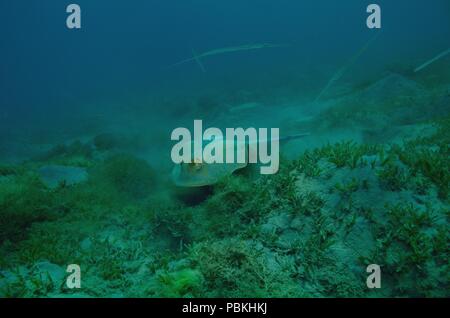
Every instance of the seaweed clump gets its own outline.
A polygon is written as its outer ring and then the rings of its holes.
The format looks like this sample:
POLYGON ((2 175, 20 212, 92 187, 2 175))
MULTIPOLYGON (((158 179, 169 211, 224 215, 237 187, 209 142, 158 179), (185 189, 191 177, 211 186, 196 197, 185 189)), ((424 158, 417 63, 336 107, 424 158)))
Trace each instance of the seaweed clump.
POLYGON ((78 140, 68 144, 61 144, 57 145, 52 148, 47 152, 35 159, 41 162, 62 165, 84 167, 88 167, 92 166, 94 157, 94 150, 90 144, 82 142, 78 140))
POLYGON ((152 167, 144 160, 127 154, 117 154, 107 159, 102 163, 93 168, 92 175, 92 182, 111 188, 120 194, 132 199, 142 199, 148 196, 156 186, 156 174, 152 167))
POLYGON ((181 269, 181 270, 169 272, 167 271, 159 271, 154 277, 147 291, 148 294, 155 297, 193 297, 201 295, 203 280, 202 274, 198 270, 190 269, 181 269))
POLYGON ((60 206, 54 194, 47 191, 45 187, 36 176, 29 174, 19 176, 5 182, 0 182, 0 242, 7 240, 11 242, 16 242, 24 238, 28 229, 33 223, 43 221, 55 219, 64 208, 60 206))
POLYGON ((440 211, 430 208, 422 209, 412 204, 403 204, 399 203, 394 205, 386 205, 387 225, 378 224, 374 225, 378 237, 376 246, 371 251, 369 255, 360 259, 367 264, 375 262, 383 267, 386 274, 386 279, 393 287, 392 293, 396 295, 407 295, 417 297, 446 297, 448 293, 448 278, 445 273, 448 273, 448 260, 449 254, 448 247, 449 237, 446 225, 439 219, 440 211))

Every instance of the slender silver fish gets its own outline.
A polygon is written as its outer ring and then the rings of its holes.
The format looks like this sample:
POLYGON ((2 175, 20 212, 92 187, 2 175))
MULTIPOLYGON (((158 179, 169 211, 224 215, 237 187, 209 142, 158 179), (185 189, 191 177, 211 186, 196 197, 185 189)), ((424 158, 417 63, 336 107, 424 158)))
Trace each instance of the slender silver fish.
POLYGON ((193 57, 183 60, 174 64, 168 67, 173 67, 181 65, 195 60, 202 70, 202 71, 206 71, 201 61, 201 59, 211 56, 235 52, 252 50, 268 48, 272 48, 285 47, 290 46, 286 44, 279 44, 261 43, 259 44, 248 44, 240 46, 227 47, 208 51, 198 54, 192 49, 193 57))

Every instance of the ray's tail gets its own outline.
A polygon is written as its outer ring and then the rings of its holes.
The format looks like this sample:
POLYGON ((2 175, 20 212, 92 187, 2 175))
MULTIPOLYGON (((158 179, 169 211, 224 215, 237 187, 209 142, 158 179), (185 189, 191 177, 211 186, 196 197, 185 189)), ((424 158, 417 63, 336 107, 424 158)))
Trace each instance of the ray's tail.
MULTIPOLYGON (((277 140, 281 143, 285 143, 290 141, 307 137, 311 135, 310 133, 300 133, 302 134, 297 134, 281 137, 263 140, 258 141, 261 142, 270 142, 276 140, 277 140)), ((254 141, 252 142, 249 143, 251 144, 255 144, 256 142, 254 141)))
POLYGON ((288 135, 290 136, 280 137, 279 140, 281 142, 287 142, 289 141, 298 139, 310 136, 312 134, 308 133, 301 133, 303 134, 288 135))

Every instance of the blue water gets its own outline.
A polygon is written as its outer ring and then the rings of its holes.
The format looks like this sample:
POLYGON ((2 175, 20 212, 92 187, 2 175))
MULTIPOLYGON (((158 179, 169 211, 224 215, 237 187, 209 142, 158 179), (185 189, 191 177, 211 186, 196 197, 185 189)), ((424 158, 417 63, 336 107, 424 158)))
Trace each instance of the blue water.
MULTIPOLYGON (((340 64, 366 42, 371 35, 365 24, 367 1, 296 1, 284 0, 275 2, 270 0, 252 1, 135 1, 131 4, 120 1, 77 1, 82 9, 82 30, 70 30, 65 27, 65 1, 19 1, 3 1, 0 5, 1 67, 1 105, 14 120, 49 110, 60 112, 74 112, 86 102, 95 103, 101 99, 115 100, 143 94, 148 95, 187 93, 196 93, 207 90, 231 90, 244 87, 251 88, 260 85, 270 86, 277 82, 305 74, 309 67, 320 67, 324 64, 340 64), (194 63, 169 70, 165 67, 190 56, 192 47, 199 51, 230 46, 262 42, 291 44, 292 48, 251 52, 213 57, 205 62, 208 72, 207 77, 200 72, 194 63)), ((450 5, 447 0, 378 1, 382 9, 383 36, 361 60, 354 72, 369 73, 376 64, 388 61, 407 61, 427 57, 444 47, 450 37, 450 5)))

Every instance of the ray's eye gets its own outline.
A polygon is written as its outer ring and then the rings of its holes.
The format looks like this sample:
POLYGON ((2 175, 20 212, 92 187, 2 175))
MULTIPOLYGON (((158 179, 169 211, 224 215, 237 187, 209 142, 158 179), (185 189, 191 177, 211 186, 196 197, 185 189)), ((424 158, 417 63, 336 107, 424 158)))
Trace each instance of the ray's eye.
POLYGON ((199 160, 194 160, 193 162, 189 163, 189 168, 192 170, 197 171, 201 169, 203 165, 201 161, 199 160))

